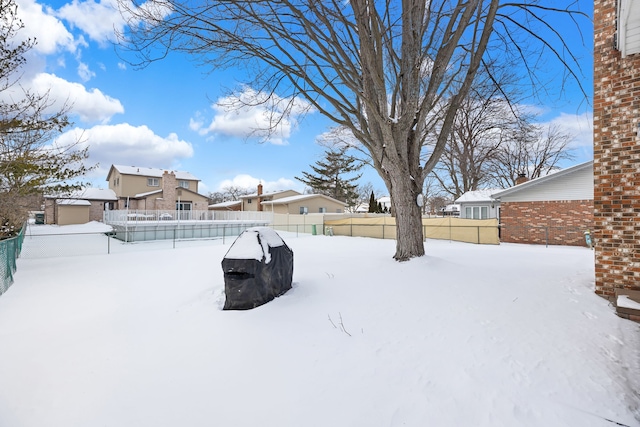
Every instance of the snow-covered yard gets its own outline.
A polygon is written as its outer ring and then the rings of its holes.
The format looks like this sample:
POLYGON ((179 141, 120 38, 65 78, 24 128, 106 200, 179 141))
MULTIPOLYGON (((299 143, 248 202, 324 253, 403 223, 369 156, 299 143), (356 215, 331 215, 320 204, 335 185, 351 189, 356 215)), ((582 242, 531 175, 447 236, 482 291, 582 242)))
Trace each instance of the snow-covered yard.
POLYGON ((0 427, 148 427, 272 426, 276 427, 465 426, 640 426, 640 325, 617 317, 607 301, 594 294, 593 252, 586 248, 515 245, 486 246, 433 240, 426 241, 427 256, 404 263, 392 261, 395 241, 360 238, 281 235, 295 253, 294 289, 268 304, 249 311, 223 311, 224 281, 220 263, 230 245, 212 241, 200 246, 142 250, 97 255, 19 260, 14 285, 0 299, 0 427))

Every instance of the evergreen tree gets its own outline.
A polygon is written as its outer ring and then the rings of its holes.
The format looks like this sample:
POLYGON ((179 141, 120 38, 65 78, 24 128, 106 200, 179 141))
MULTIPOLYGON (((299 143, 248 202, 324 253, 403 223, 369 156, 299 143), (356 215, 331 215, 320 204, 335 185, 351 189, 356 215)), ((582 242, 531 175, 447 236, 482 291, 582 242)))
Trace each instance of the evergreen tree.
POLYGON ((368 212, 371 213, 376 213, 376 200, 374 194, 374 193, 372 190, 369 201, 369 205, 368 212))
POLYGON ((348 178, 344 176, 357 172, 364 165, 358 162, 355 158, 346 154, 348 147, 344 147, 337 150, 330 150, 326 151, 324 160, 317 161, 315 165, 310 165, 315 173, 302 172, 303 177, 294 177, 298 180, 302 182, 312 189, 315 194, 322 194, 347 203, 347 205, 352 206, 358 198, 356 181, 362 176, 359 174, 348 178))

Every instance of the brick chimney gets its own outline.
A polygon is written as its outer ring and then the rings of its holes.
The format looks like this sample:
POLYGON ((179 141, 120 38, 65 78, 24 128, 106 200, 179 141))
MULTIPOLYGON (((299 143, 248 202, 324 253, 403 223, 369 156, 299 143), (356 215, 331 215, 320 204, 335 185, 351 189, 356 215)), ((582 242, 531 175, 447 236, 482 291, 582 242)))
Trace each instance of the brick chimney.
POLYGON ((518 185, 524 183, 528 181, 528 179, 525 173, 520 173, 516 179, 515 183, 518 185))
POLYGON ((172 171, 164 171, 161 184, 163 193, 163 207, 159 209, 166 209, 171 210, 175 209, 175 204, 177 199, 176 188, 177 185, 175 173, 172 171))
POLYGON ((258 211, 262 211, 262 204, 261 206, 262 198, 260 197, 263 193, 263 186, 260 182, 257 187, 257 193, 258 197, 257 199, 258 207, 257 205, 258 211))

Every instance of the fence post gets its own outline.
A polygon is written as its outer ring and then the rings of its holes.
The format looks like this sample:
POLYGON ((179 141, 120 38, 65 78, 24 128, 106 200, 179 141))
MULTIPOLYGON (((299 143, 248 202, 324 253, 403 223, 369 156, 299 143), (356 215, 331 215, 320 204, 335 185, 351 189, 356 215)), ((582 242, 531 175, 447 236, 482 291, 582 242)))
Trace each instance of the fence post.
POLYGON ((548 226, 546 226, 545 229, 545 239, 546 245, 544 245, 548 248, 549 231, 548 226))
POLYGON ((477 226, 477 243, 480 244, 480 226, 477 226))

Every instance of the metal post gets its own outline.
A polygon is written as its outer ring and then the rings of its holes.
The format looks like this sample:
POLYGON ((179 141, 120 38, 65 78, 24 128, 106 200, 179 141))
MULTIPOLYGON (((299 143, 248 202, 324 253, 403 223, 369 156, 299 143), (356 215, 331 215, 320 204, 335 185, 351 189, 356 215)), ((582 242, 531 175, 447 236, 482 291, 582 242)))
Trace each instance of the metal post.
POLYGON ((549 226, 545 227, 545 236, 546 246, 548 249, 548 245, 549 233, 548 227, 549 226))

